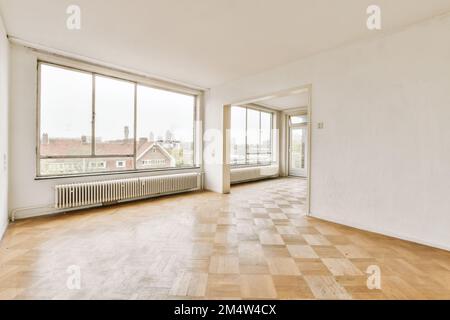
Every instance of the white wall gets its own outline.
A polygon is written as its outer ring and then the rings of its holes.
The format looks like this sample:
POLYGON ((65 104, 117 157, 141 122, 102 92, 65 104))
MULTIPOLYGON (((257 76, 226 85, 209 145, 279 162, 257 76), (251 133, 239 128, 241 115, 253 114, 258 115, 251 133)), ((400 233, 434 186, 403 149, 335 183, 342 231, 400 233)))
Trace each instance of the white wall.
POLYGON ((223 128, 223 106, 220 105, 221 101, 214 101, 212 95, 211 97, 210 92, 205 93, 205 108, 204 113, 205 117, 204 122, 204 165, 205 177, 204 181, 206 189, 217 192, 222 192, 226 191, 226 186, 224 187, 224 172, 229 172, 229 168, 223 163, 223 140, 222 136, 223 128))
POLYGON ((8 114, 9 78, 9 44, 3 22, 2 18, 0 16, 0 240, 8 224, 8 172, 7 168, 8 162, 8 114))
MULTIPOLYGON (((323 53, 249 77, 211 89, 206 106, 206 127, 220 129, 219 122, 215 117, 220 115, 224 104, 312 83, 312 182, 311 205, 312 215, 333 221, 444 248, 450 249, 450 40, 450 17, 446 15, 408 28, 399 32, 323 53), (324 129, 317 130, 317 121, 324 121, 324 129)), ((207 187, 220 192, 222 181, 221 166, 206 167, 207 187)), ((220 158, 221 149, 220 140, 215 145, 216 157, 220 158)))
MULTIPOLYGON (((10 62, 11 77, 10 100, 10 159, 9 212, 16 211, 16 219, 45 214, 54 213, 54 186, 58 184, 66 184, 76 182, 84 182, 108 179, 125 178, 136 176, 147 176, 159 174, 164 172, 124 174, 103 176, 97 176, 43 180, 36 180, 36 145, 37 79, 37 64, 38 54, 34 51, 15 44, 10 47, 10 62)), ((177 170, 177 173, 195 171, 199 173, 200 169, 177 170)))

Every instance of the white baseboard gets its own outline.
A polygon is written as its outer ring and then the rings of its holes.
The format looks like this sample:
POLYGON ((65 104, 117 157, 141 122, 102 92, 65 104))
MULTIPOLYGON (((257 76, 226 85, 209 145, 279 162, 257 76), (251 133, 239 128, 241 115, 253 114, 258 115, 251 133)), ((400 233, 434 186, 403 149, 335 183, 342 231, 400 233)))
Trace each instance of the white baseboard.
POLYGON ((431 242, 413 237, 407 236, 394 232, 372 227, 365 225, 359 224, 352 222, 346 221, 342 219, 337 219, 322 215, 313 213, 308 216, 315 218, 327 221, 346 226, 358 229, 375 233, 395 238, 402 240, 413 242, 419 244, 444 250, 450 251, 450 246, 445 245, 437 243, 431 242))

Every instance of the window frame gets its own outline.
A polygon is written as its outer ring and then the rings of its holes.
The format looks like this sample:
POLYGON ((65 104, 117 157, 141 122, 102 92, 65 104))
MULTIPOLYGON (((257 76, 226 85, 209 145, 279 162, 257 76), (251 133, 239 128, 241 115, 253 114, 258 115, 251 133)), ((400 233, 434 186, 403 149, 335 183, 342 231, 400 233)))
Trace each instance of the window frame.
POLYGON ((87 64, 83 67, 73 66, 75 63, 66 63, 54 62, 49 59, 43 59, 37 58, 37 75, 36 128, 36 146, 35 150, 36 164, 36 173, 35 180, 55 179, 94 176, 141 173, 163 171, 173 171, 195 169, 201 168, 201 158, 196 155, 202 145, 198 145, 197 134, 197 121, 200 121, 199 116, 201 115, 200 106, 202 91, 190 88, 175 90, 176 84, 165 85, 163 81, 159 82, 154 80, 147 82, 145 80, 140 80, 141 76, 130 74, 130 77, 122 75, 117 77, 114 73, 118 72, 127 75, 128 73, 100 67, 104 72, 96 70, 98 67, 87 64), (91 120, 91 151, 90 155, 75 155, 45 156, 41 155, 41 83, 42 65, 46 65, 71 71, 79 72, 91 75, 92 79, 91 120), (142 86, 151 88, 189 96, 193 97, 193 151, 193 165, 184 167, 176 167, 141 169, 137 168, 137 139, 136 135, 137 131, 137 96, 138 86, 142 86), (96 76, 104 77, 120 81, 132 83, 134 87, 134 92, 133 129, 134 139, 133 154, 121 154, 95 155, 96 134, 95 130, 96 120, 95 82, 96 76), (115 158, 133 158, 133 169, 89 172, 69 174, 41 175, 41 160, 64 159, 100 159, 115 158))
POLYGON ((257 106, 254 107, 250 105, 231 105, 231 108, 236 107, 245 109, 245 164, 234 163, 230 161, 230 167, 233 168, 258 167, 268 166, 272 165, 276 162, 273 158, 274 152, 274 143, 273 145, 274 139, 273 134, 275 114, 274 112, 269 110, 263 109, 257 106), (259 135, 258 150, 257 155, 259 155, 259 149, 261 145, 261 113, 265 113, 269 114, 271 119, 270 124, 271 124, 270 129, 270 147, 271 153, 260 153, 263 154, 270 154, 272 160, 268 163, 262 163, 258 161, 257 163, 249 163, 249 154, 248 149, 249 151, 248 136, 248 109, 254 110, 259 112, 259 135))

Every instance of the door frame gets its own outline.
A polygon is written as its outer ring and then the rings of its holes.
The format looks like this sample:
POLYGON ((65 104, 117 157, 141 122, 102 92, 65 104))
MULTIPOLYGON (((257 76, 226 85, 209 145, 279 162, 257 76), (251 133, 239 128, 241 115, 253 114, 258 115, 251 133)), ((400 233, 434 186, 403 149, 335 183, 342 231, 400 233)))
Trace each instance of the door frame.
MULTIPOLYGON (((312 164, 312 121, 313 117, 312 106, 312 92, 313 88, 312 84, 308 84, 270 93, 223 104, 222 119, 223 119, 222 126, 224 132, 223 137, 223 142, 222 185, 223 193, 230 193, 230 151, 231 141, 229 133, 231 119, 230 115, 231 109, 231 105, 245 104, 262 102, 268 99, 285 96, 291 94, 296 94, 300 92, 308 92, 308 104, 301 110, 305 110, 308 117, 308 137, 307 172, 307 181, 306 214, 307 216, 311 215, 311 186, 312 176, 311 172, 312 164)), ((292 110, 285 110, 280 112, 279 116, 285 120, 292 110)), ((281 154, 287 154, 279 149, 278 158, 278 164, 281 170, 281 154)), ((282 143, 287 141, 282 139, 283 134, 278 134, 278 141, 280 148, 282 143)), ((288 126, 284 124, 284 135, 287 137, 288 126)), ((282 162, 286 165, 285 161, 282 162)))

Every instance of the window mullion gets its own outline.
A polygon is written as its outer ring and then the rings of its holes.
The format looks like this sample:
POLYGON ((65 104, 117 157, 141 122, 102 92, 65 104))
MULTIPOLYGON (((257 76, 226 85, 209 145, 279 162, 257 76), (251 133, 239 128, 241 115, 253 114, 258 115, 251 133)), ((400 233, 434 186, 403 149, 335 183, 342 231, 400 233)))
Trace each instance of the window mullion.
POLYGON ((270 156, 270 163, 272 164, 274 160, 273 156, 274 150, 274 142, 273 137, 274 131, 273 126, 274 118, 274 114, 272 113, 270 117, 270 125, 271 123, 270 130, 270 150, 269 148, 270 156))
POLYGON ((261 137, 262 133, 261 126, 261 110, 259 113, 259 123, 258 138, 257 155, 257 163, 260 164, 260 156, 259 158, 261 147, 261 137))
POLYGON ((194 100, 193 111, 193 139, 192 144, 193 154, 192 163, 194 166, 198 165, 197 152, 197 125, 197 114, 200 112, 199 107, 199 98, 197 95, 194 100))
POLYGON ((95 156, 95 122, 96 118, 95 113, 95 75, 96 74, 92 73, 92 116, 91 120, 92 124, 91 125, 91 136, 92 134, 91 141, 91 156, 95 156))
POLYGON ((134 150, 133 155, 134 153, 133 160, 133 167, 135 171, 137 168, 137 123, 137 83, 135 83, 134 86, 134 138, 134 147, 133 145, 134 150))
POLYGON ((245 119, 245 164, 247 164, 249 163, 248 150, 249 149, 248 146, 248 108, 245 108, 246 112, 245 119))

